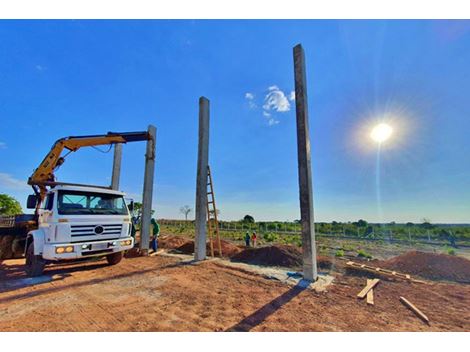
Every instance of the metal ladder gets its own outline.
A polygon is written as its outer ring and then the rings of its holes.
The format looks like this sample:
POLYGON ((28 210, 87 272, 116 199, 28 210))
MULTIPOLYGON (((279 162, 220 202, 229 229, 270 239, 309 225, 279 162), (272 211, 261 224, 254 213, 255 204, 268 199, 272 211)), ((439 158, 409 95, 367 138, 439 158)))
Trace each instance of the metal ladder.
POLYGON ((214 234, 217 241, 218 249, 218 253, 221 258, 222 256, 222 252, 220 236, 219 231, 219 225, 217 215, 217 209, 216 207, 214 190, 212 177, 209 165, 207 171, 207 213, 208 229, 210 244, 211 256, 214 257, 214 247, 213 240, 214 234))

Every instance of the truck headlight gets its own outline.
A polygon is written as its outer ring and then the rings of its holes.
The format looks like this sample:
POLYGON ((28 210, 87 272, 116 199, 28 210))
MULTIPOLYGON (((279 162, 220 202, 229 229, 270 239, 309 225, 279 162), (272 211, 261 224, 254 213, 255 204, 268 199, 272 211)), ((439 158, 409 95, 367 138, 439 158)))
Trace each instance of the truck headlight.
POLYGON ((120 241, 121 246, 128 246, 132 244, 132 240, 122 240, 124 241, 120 241))
POLYGON ((61 247, 56 247, 55 251, 57 255, 58 254, 61 254, 65 252, 66 253, 70 253, 74 252, 74 247, 72 246, 65 246, 61 247))

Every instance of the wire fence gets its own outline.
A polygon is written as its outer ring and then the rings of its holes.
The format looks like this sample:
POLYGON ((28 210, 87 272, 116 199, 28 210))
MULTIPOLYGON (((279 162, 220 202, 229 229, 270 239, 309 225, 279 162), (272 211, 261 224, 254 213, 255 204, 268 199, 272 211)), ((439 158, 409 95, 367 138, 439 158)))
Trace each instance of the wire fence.
MULTIPOLYGON (((365 228, 357 228, 353 229, 343 226, 326 232, 319 223, 315 227, 316 236, 328 238, 367 241, 382 241, 390 243, 405 244, 425 244, 439 246, 451 246, 470 247, 470 240, 464 239, 455 239, 451 230, 447 230, 453 236, 449 238, 441 238, 435 233, 428 229, 421 229, 417 228, 402 230, 395 232, 393 229, 382 226, 372 226, 367 234, 365 228)), ((218 223, 220 231, 231 232, 255 232, 261 235, 271 233, 282 236, 301 236, 301 223, 254 223, 226 222, 222 221, 218 223)), ((190 221, 178 220, 160 219, 159 224, 176 228, 181 232, 182 229, 195 229, 195 221, 190 221)))

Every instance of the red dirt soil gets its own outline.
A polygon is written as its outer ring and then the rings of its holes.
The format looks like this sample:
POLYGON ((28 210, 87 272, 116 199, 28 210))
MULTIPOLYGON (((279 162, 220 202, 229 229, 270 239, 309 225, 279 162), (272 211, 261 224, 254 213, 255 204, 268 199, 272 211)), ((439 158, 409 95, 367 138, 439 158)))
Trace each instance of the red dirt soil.
MULTIPOLYGON (((190 254, 194 253, 194 241, 190 239, 184 237, 174 236, 163 236, 159 240, 158 244, 159 248, 163 248, 176 251, 182 253, 186 254, 190 254)), ((242 250, 236 245, 230 242, 221 239, 221 243, 222 253, 223 257, 231 257, 237 254, 242 250)), ((218 242, 214 241, 214 252, 215 256, 219 256, 219 252, 217 243, 218 242)), ((206 248, 208 255, 210 255, 210 245, 211 244, 207 243, 206 248)))
MULTIPOLYGON (((298 269, 302 267, 302 252, 299 247, 288 245, 273 245, 271 246, 252 248, 246 248, 238 254, 231 257, 231 261, 237 261, 256 265, 269 266, 275 266, 298 269)), ((332 258, 321 256, 317 256, 317 264, 319 269, 331 269, 334 264, 332 258)))
MULTIPOLYGON (((240 248, 232 243, 227 241, 221 240, 221 244, 222 254, 223 257, 231 257, 239 253, 241 250, 240 248)), ((176 248, 177 251, 187 254, 191 254, 194 253, 194 241, 189 241, 181 246, 176 248)), ((219 252, 217 243, 218 242, 214 241, 214 255, 219 257, 219 252)), ((210 255, 210 245, 211 244, 207 243, 206 248, 207 254, 210 255)))
POLYGON ((386 268, 395 270, 433 280, 441 280, 452 281, 462 283, 470 283, 470 261, 464 258, 442 254, 428 253, 416 251, 412 251, 385 261, 379 262, 379 266, 386 268))
POLYGON ((48 281, 33 283, 24 276, 23 260, 7 260, 0 266, 0 331, 366 331, 470 331, 470 285, 444 283, 418 284, 399 281, 395 282, 383 280, 374 290, 375 306, 368 306, 364 300, 357 299, 357 293, 362 290, 366 282, 365 278, 334 273, 335 279, 326 292, 321 293, 290 286, 278 281, 226 266, 221 262, 207 261, 197 264, 181 261, 175 257, 157 256, 125 259, 118 265, 107 266, 105 260, 46 267, 45 277, 48 281), (406 297, 430 318, 430 325, 425 324, 398 300, 400 296, 406 297))
POLYGON ((302 267, 302 254, 300 249, 296 247, 287 245, 274 245, 272 246, 254 248, 247 248, 231 258, 234 261, 243 262, 258 265, 289 267, 302 267))
MULTIPOLYGON (((288 245, 276 245, 253 248, 247 248, 236 245, 228 241, 221 240, 223 257, 230 258, 234 261, 242 262, 257 265, 286 267, 300 269, 302 265, 302 252, 299 247, 288 245)), ((177 236, 166 235, 159 238, 159 248, 164 248, 186 254, 190 254, 194 253, 194 241, 188 238, 177 236)), ((320 256, 316 257, 319 269, 330 269, 333 265, 331 258, 320 256)), ((218 257, 218 246, 214 241, 214 253, 218 257)), ((206 248, 208 255, 210 252, 210 247, 208 243, 206 248)))
POLYGON ((189 239, 183 237, 175 236, 171 236, 165 235, 167 236, 160 236, 158 239, 158 247, 160 248, 173 249, 177 248, 190 241, 189 239))

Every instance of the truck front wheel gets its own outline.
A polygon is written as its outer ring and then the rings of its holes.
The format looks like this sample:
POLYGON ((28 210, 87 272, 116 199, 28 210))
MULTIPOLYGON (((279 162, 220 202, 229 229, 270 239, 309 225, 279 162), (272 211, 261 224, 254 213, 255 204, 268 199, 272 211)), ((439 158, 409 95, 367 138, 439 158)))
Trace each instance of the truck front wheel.
POLYGON ((122 260, 123 256, 123 252, 116 252, 111 254, 110 254, 106 256, 106 257, 108 264, 112 265, 116 265, 117 264, 122 260))
POLYGON ((45 266, 45 262, 43 258, 40 256, 34 254, 34 243, 31 243, 28 247, 26 254, 26 261, 25 270, 28 276, 30 276, 34 277, 42 275, 44 271, 45 266))

